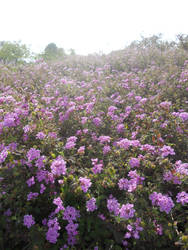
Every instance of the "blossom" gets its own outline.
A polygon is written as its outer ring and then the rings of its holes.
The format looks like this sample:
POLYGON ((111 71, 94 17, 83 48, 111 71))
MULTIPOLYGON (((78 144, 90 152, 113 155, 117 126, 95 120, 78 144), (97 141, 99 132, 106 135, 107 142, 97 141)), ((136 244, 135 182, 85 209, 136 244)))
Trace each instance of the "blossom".
POLYGON ((83 192, 87 192, 89 188, 92 184, 90 180, 91 179, 80 177, 79 180, 81 184, 81 189, 82 187, 83 192))
POLYGON ((150 194, 149 198, 152 202, 152 205, 156 205, 160 207, 160 211, 163 212, 163 211, 167 213, 168 214, 174 206, 174 204, 171 198, 166 195, 162 195, 161 193, 153 192, 154 193, 150 194))
POLYGON ((36 138, 42 140, 40 139, 44 139, 46 136, 43 132, 39 132, 38 134, 37 132, 36 138))
POLYGON ((76 222, 75 225, 72 221, 65 227, 66 229, 68 234, 74 235, 74 236, 78 234, 77 230, 76 229, 78 228, 78 224, 76 222))
POLYGON ((106 144, 103 148, 103 154, 105 155, 109 152, 111 151, 111 147, 107 145, 106 144))
POLYGON ((135 209, 133 207, 135 206, 132 204, 128 203, 125 205, 123 204, 120 210, 120 218, 128 219, 134 217, 135 209))
POLYGON ((26 182, 29 187, 35 184, 35 180, 33 175, 31 178, 26 181, 28 182, 26 182))
POLYGON ((129 163, 132 168, 135 167, 139 167, 140 163, 140 160, 136 158, 131 158, 129 162, 129 163))
POLYGON ((187 193, 184 191, 180 192, 179 192, 176 197, 177 198, 177 202, 183 204, 181 205, 185 205, 185 203, 188 203, 188 193, 187 193))
POLYGON ((97 117, 93 119, 93 124, 94 122, 95 126, 99 127, 101 125, 102 121, 99 117, 97 117))
POLYGON ((32 215, 25 215, 24 218, 24 225, 28 228, 30 228, 33 224, 34 226, 35 222, 34 219, 32 215))
POLYGON ((63 216, 63 219, 68 221, 69 222, 76 220, 77 220, 78 217, 79 219, 80 215, 79 210, 77 210, 73 207, 69 206, 68 205, 65 209, 63 216))
POLYGON ((27 125, 23 127, 24 133, 27 133, 31 131, 31 126, 29 125, 27 125))
POLYGON ((118 124, 116 128, 118 133, 123 133, 125 130, 124 124, 118 124))
POLYGON ((169 107, 170 107, 172 103, 170 102, 164 101, 166 102, 162 102, 158 105, 161 105, 159 106, 165 109, 169 109, 169 107))
POLYGON ((41 184, 40 187, 40 193, 42 194, 46 188, 44 184, 41 184))
POLYGON ((90 212, 92 212, 97 209, 96 203, 96 199, 95 198, 91 198, 90 200, 86 202, 87 211, 90 212))
POLYGON ((109 136, 100 136, 98 139, 101 144, 103 144, 107 142, 108 143, 110 143, 111 137, 109 136))
POLYGON ((110 197, 107 201, 107 207, 110 213, 111 213, 113 212, 115 216, 118 216, 120 211, 120 205, 117 200, 117 199, 111 196, 110 197))
POLYGON ((57 207, 55 211, 55 213, 59 213, 58 212, 65 209, 63 205, 63 203, 60 197, 55 198, 53 201, 53 205, 54 203, 57 207))
POLYGON ((76 136, 72 136, 68 138, 66 144, 65 145, 65 149, 70 149, 74 148, 76 144, 77 138, 76 136))
POLYGON ((50 227, 47 232, 46 235, 46 239, 51 243, 55 244, 57 241, 57 237, 58 239, 59 234, 57 230, 58 229, 56 229, 52 227, 50 227))
POLYGON ((57 239, 59 235, 58 230, 62 229, 61 228, 59 225, 57 218, 55 217, 54 219, 50 219, 47 224, 49 228, 48 229, 47 233, 46 234, 46 239, 51 243, 55 244, 57 241, 57 239))
POLYGON ((65 175, 66 173, 66 163, 62 157, 60 156, 58 156, 56 160, 53 161, 50 168, 51 168, 52 174, 56 176, 65 175))
POLYGON ((31 161, 39 158, 40 156, 40 150, 36 150, 35 148, 31 148, 27 153, 27 157, 29 162, 31 162, 31 161))
POLYGON ((131 143, 130 142, 126 137, 125 139, 121 139, 118 143, 117 141, 117 145, 121 148, 125 149, 126 150, 130 147, 131 143))
POLYGON ((27 199, 28 201, 33 199, 37 197, 39 194, 35 192, 36 193, 31 192, 27 195, 27 199))
POLYGON ((174 149, 169 146, 164 145, 160 150, 161 152, 162 157, 165 157, 169 155, 175 155, 174 149))
POLYGON ((85 150, 85 146, 81 146, 78 150, 77 152, 80 154, 84 154, 85 150))
POLYGON ((8 152, 5 148, 0 154, 0 164, 3 163, 6 159, 8 155, 8 152))
POLYGON ((188 120, 188 113, 187 112, 183 112, 179 114, 179 116, 184 122, 188 120))

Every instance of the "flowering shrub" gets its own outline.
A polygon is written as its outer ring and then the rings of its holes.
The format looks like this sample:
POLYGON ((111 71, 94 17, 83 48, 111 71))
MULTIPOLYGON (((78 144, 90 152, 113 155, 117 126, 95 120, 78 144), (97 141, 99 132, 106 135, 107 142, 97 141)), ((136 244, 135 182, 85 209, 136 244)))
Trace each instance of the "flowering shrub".
MULTIPOLYGON (((0 65, 0 209, 0 248, 5 249, 143 249, 186 249, 188 245, 186 208, 188 201, 187 187, 188 173, 188 135, 187 131, 188 109, 187 101, 188 91, 188 62, 184 60, 185 54, 177 49, 176 54, 163 52, 163 63, 160 63, 160 58, 156 51, 151 64, 143 62, 141 55, 133 50, 128 51, 97 58, 87 56, 88 62, 76 57, 58 63, 50 64, 40 61, 17 68, 0 65)), ((145 51, 147 60, 152 53, 145 51)))

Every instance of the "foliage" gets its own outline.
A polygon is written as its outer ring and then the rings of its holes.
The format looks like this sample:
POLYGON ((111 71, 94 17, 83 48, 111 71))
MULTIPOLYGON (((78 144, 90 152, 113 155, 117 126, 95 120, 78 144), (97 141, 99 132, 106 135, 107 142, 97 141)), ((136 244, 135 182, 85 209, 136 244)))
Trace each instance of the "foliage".
POLYGON ((14 63, 23 62, 25 58, 26 59, 29 58, 30 54, 30 52, 26 45, 19 42, 14 42, 2 41, 0 44, 0 61, 2 61, 4 63, 14 63))

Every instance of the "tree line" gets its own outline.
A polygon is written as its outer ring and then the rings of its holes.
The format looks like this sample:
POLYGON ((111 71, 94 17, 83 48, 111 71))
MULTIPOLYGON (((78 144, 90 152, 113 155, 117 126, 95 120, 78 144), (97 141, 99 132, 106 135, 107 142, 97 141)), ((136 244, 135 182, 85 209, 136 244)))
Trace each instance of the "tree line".
MULTIPOLYGON (((20 42, 0 41, 0 63, 9 64, 9 63, 13 64, 24 63, 30 61, 32 61, 38 59, 43 59, 46 61, 60 61, 69 55, 74 55, 76 54, 74 50, 75 49, 70 49, 68 55, 66 53, 64 49, 63 48, 59 48, 56 44, 52 42, 47 45, 42 53, 36 54, 32 53, 28 47, 20 42)), ((162 36, 161 34, 157 35, 154 35, 150 37, 144 38, 146 37, 142 37, 141 41, 133 41, 128 47, 135 47, 139 49, 142 48, 142 49, 149 48, 159 48, 162 50, 164 50, 175 47, 178 48, 188 51, 188 35, 182 34, 177 35, 176 38, 176 42, 174 41, 170 42, 161 40, 162 36)))

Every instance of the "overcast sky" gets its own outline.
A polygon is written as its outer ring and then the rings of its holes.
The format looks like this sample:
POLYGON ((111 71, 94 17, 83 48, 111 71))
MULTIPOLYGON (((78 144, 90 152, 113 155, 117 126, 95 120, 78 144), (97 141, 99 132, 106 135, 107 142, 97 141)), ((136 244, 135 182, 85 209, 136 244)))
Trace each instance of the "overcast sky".
POLYGON ((147 36, 162 33, 164 38, 171 40, 175 38, 175 35, 181 33, 188 34, 188 0, 0 0, 0 41, 4 40, 15 41, 21 40, 25 44, 30 45, 31 50, 35 52, 41 52, 49 42, 54 42, 58 47, 62 47, 66 50, 72 48, 79 54, 84 54, 102 51, 105 53, 115 50, 121 49, 134 40, 140 39, 140 35, 147 36))

